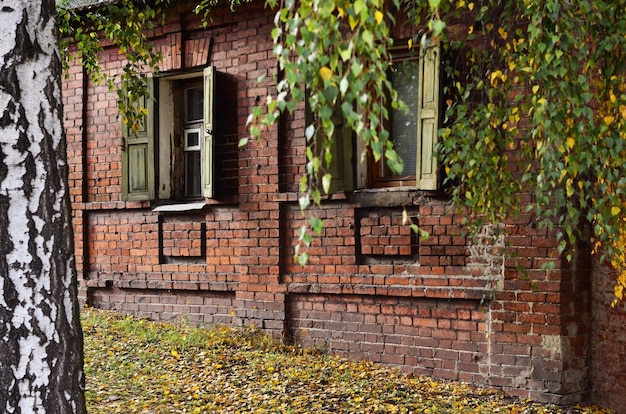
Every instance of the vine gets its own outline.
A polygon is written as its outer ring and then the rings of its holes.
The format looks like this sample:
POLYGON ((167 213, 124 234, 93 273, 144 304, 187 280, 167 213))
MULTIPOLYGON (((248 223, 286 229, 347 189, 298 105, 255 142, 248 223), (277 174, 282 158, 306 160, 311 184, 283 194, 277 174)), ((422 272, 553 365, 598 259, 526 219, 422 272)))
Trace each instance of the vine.
POLYGON ((72 7, 69 0, 63 0, 57 4, 58 22, 60 37, 60 47, 64 67, 67 71, 71 57, 79 61, 95 83, 107 85, 111 91, 116 90, 118 97, 117 103, 123 123, 133 130, 138 130, 147 110, 140 103, 145 99, 151 99, 148 90, 148 74, 158 72, 162 56, 160 52, 150 40, 149 35, 159 21, 164 21, 165 17, 164 9, 169 5, 169 0, 141 1, 125 0, 107 4, 97 8, 82 11, 72 7), (124 55, 126 62, 119 76, 111 75, 103 70, 99 58, 104 49, 104 44, 109 44, 118 48, 120 54, 124 55), (70 45, 76 48, 70 50, 70 45))

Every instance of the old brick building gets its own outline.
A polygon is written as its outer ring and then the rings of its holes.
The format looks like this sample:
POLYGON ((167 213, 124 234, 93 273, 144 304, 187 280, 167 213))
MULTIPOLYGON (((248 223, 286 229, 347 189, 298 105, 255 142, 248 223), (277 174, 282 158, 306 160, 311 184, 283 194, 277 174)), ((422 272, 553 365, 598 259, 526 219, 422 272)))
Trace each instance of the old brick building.
MULTIPOLYGON (((334 190, 316 213, 324 219, 324 233, 312 244, 310 263, 302 268, 291 260, 303 219, 298 206, 298 183, 305 166, 305 109, 283 118, 280 126, 263 133, 263 139, 239 149, 236 142, 247 135, 246 120, 252 107, 272 91, 276 69, 270 34, 275 14, 260 2, 243 6, 237 13, 216 8, 207 28, 202 28, 192 2, 178 1, 169 10, 167 24, 154 33, 154 40, 164 55, 160 74, 150 82, 155 100, 147 102, 150 113, 140 134, 127 134, 118 116, 117 94, 93 83, 75 61, 63 86, 78 269, 82 295, 90 305, 162 320, 182 318, 195 323, 224 323, 255 326, 298 343, 323 348, 332 353, 386 363, 413 373, 502 387, 511 394, 564 404, 586 399, 618 407, 625 402, 624 355, 625 308, 610 309, 612 286, 607 271, 594 271, 585 245, 572 264, 557 255, 555 239, 526 215, 506 224, 508 236, 492 243, 492 230, 485 227, 483 237, 469 239, 444 193, 438 189, 428 119, 412 119, 410 129, 394 138, 418 156, 406 177, 392 177, 376 165, 358 162, 362 149, 349 131, 338 137, 334 190), (401 221, 404 207, 412 219, 431 235, 419 241, 401 221), (502 259, 498 249, 506 242, 518 258, 502 259), (554 270, 542 270, 545 262, 554 263, 554 270), (519 262, 526 271, 525 277, 516 269, 519 262)), ((427 113, 422 100, 434 99, 434 121, 440 81, 435 64, 398 55, 396 86, 407 97, 419 95, 410 108, 427 113)), ((100 62, 108 73, 120 73, 125 62, 116 49, 106 46, 100 62)))

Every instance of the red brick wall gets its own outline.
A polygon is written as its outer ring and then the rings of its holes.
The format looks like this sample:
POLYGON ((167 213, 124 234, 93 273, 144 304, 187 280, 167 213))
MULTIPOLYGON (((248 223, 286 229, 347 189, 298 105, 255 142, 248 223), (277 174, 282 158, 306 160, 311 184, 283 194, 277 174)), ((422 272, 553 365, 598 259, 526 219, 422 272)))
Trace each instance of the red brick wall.
MULTIPOLYGON (((149 202, 124 202, 121 197, 121 130, 115 103, 117 94, 86 79, 79 65, 73 65, 65 82, 65 113, 78 268, 82 295, 91 305, 158 319, 184 318, 195 323, 231 323, 235 325, 254 325, 307 346, 320 346, 333 353, 384 362, 409 372, 503 387, 512 394, 566 404, 589 396, 589 380, 608 372, 619 380, 619 369, 603 371, 607 363, 618 367, 619 359, 609 357, 623 341, 600 341, 601 336, 618 337, 623 321, 612 313, 594 312, 594 320, 610 321, 590 339, 590 265, 584 254, 571 264, 558 256, 554 237, 544 229, 537 229, 528 215, 502 225, 508 236, 504 239, 491 237, 497 229, 487 228, 475 237, 466 235, 462 216, 453 212, 445 196, 412 190, 365 191, 329 196, 314 213, 325 220, 323 234, 309 247, 310 263, 302 268, 292 258, 303 218, 298 207, 297 185, 304 166, 304 110, 284 116, 280 126, 263 131, 262 139, 237 150, 234 143, 247 135, 246 120, 254 105, 275 88, 276 64, 271 55, 273 13, 254 3, 238 13, 217 9, 206 31, 199 28, 198 18, 178 2, 156 40, 167 57, 164 70, 208 60, 224 81, 219 93, 235 99, 221 99, 227 126, 220 131, 218 166, 219 195, 201 210, 175 213, 153 211, 149 202), (402 224, 403 211, 431 237, 421 241, 402 224), (597 348, 607 355, 604 359, 590 357, 597 348), (183 58, 179 46, 197 51, 183 58), (206 57, 196 48, 210 44, 206 57), (543 268, 545 262, 554 264, 552 271, 543 268), (507 246, 508 257, 503 258, 502 247, 507 246), (267 80, 257 83, 259 75, 265 75, 267 80)), ((106 49, 101 58, 106 70, 116 74, 124 64, 116 50, 106 49)), ((602 397, 624 389, 590 388, 602 397)))
POLYGON ((613 289, 616 275, 595 261, 594 267, 592 291, 594 307, 592 313, 590 359, 590 374, 591 394, 595 403, 608 406, 621 413, 626 405, 626 393, 624 389, 626 382, 626 369, 624 361, 626 354, 626 336, 624 332, 626 324, 626 307, 623 302, 612 308, 611 304, 614 298, 613 289))

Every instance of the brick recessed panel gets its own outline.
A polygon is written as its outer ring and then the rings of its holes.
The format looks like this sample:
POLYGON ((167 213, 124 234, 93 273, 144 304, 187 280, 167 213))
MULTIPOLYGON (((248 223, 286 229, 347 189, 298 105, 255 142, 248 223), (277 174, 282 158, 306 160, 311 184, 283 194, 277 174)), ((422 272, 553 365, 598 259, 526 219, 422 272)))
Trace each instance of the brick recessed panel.
POLYGON ((160 223, 161 255, 166 258, 200 258, 205 256, 206 224, 202 217, 194 216, 174 217, 162 216, 160 223))
POLYGON ((358 219, 357 237, 359 241, 358 253, 363 260, 369 257, 386 258, 392 259, 397 258, 411 258, 417 253, 418 249, 417 238, 411 229, 408 223, 403 223, 403 213, 402 209, 396 208, 378 208, 376 209, 365 209, 359 210, 357 215, 358 219))

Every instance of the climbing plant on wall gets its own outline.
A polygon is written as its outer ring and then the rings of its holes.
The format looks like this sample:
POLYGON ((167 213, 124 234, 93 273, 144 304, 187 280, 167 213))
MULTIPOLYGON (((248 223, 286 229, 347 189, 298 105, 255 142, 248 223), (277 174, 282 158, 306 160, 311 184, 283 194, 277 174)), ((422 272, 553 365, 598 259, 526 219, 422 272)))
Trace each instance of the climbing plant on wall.
MULTIPOLYGON (((436 43, 442 51, 442 65, 446 81, 444 87, 445 119, 436 151, 454 204, 471 212, 474 223, 501 222, 513 214, 532 213, 540 225, 555 229, 559 242, 559 252, 570 259, 577 240, 592 238, 594 252, 617 269, 615 297, 622 300, 626 279, 626 135, 626 0, 608 2, 548 0, 477 1, 405 0, 308 0, 266 0, 266 6, 275 11, 274 54, 279 66, 276 91, 249 115, 249 130, 251 139, 261 139, 263 129, 277 122, 283 112, 292 112, 305 102, 313 115, 305 130, 307 142, 306 171, 300 182, 302 210, 320 201, 332 182, 328 167, 333 159, 333 111, 339 110, 357 136, 369 147, 375 158, 383 157, 392 171, 402 171, 403 163, 394 151, 383 121, 389 114, 382 101, 389 98, 398 109, 404 108, 386 75, 390 59, 389 49, 394 45, 391 34, 400 13, 421 30, 406 45, 423 50, 436 43)), ((97 54, 102 40, 117 42, 130 60, 124 72, 120 98, 121 112, 133 125, 133 102, 145 91, 144 67, 158 68, 159 53, 151 47, 145 30, 160 21, 166 2, 123 1, 80 16, 68 9, 60 11, 60 31, 78 48, 84 66, 98 79, 111 80, 99 69, 97 54)), ((301 228, 301 243, 306 246, 323 224, 314 217, 301 228)), ((195 11, 210 20, 210 10, 220 3, 216 0, 200 0, 195 11)), ((252 0, 232 0, 227 2, 235 12, 240 4, 252 0)), ((297 255, 305 264, 306 252, 297 251, 297 255)))
POLYGON ((474 213, 495 222, 521 212, 533 212, 540 225, 556 229, 560 252, 570 259, 577 240, 592 238, 594 252, 618 270, 615 288, 616 300, 622 299, 626 282, 625 253, 626 243, 626 178, 625 174, 626 103, 625 82, 626 2, 522 0, 507 2, 460 2, 441 4, 439 12, 442 19, 448 21, 471 18, 466 26, 466 37, 450 36, 450 46, 464 50, 464 65, 461 71, 450 67, 455 82, 449 86, 448 115, 453 121, 441 131, 440 153, 447 170, 448 179, 459 183, 452 190, 454 203, 472 208, 474 213), (529 204, 519 203, 522 192, 532 195, 529 204), (498 189, 486 193, 483 188, 498 189))
MULTIPOLYGON (((437 154, 444 168, 453 203, 470 211, 475 223, 501 222, 513 214, 532 213, 540 225, 556 229, 560 253, 571 259, 577 240, 592 238, 595 253, 618 269, 615 290, 616 300, 622 299, 626 280, 626 171, 626 103, 625 82, 626 2, 534 0, 500 1, 396 1, 392 6, 406 12, 413 24, 424 29, 411 41, 425 46, 436 41, 444 51, 446 120, 441 132, 437 154), (523 194, 529 196, 527 203, 520 203, 523 194)), ((332 123, 325 122, 338 99, 342 102, 341 110, 358 137, 379 157, 384 151, 391 169, 401 168, 402 163, 390 149, 387 131, 376 121, 387 115, 377 102, 386 93, 394 93, 384 74, 390 45, 389 32, 397 12, 388 8, 389 4, 372 0, 349 2, 319 0, 311 2, 287 1, 278 8, 274 33, 275 55, 286 73, 297 73, 280 81, 276 97, 269 98, 264 112, 258 108, 252 116, 251 137, 259 137, 259 126, 275 123, 281 111, 291 111, 303 98, 301 85, 306 84, 310 95, 308 104, 320 121, 307 127, 307 140, 321 131, 327 142, 332 139, 332 123)), ((319 202, 321 190, 314 179, 333 156, 324 151, 318 154, 307 151, 307 177, 302 178, 302 208, 311 200, 319 202)), ((319 231, 319 223, 313 219, 309 227, 319 231)))
POLYGON ((162 57, 160 52, 150 40, 152 30, 165 20, 164 10, 169 4, 169 0, 142 1, 123 0, 119 2, 109 2, 100 7, 86 10, 76 9, 69 0, 57 1, 57 23, 59 28, 64 67, 67 70, 71 58, 77 59, 96 84, 105 84, 113 91, 117 91, 120 114, 124 123, 134 129, 138 129, 147 109, 138 104, 148 95, 148 75, 158 70, 162 57), (117 47, 126 60, 121 73, 111 74, 102 69, 100 55, 106 42, 117 47))

